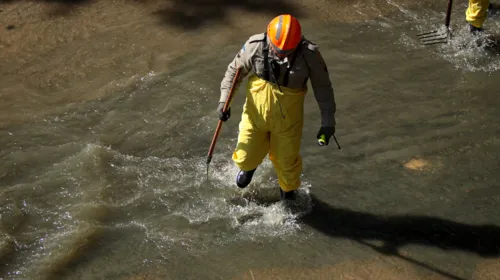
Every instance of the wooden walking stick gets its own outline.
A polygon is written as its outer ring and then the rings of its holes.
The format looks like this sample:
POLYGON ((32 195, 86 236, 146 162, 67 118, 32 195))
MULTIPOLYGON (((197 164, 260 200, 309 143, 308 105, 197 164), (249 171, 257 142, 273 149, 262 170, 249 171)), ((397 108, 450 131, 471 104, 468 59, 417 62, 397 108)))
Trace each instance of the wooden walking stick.
MULTIPOLYGON (((212 157, 215 147, 218 138, 222 127, 223 121, 219 120, 214 134, 212 140, 208 153, 206 164, 207 164, 207 179, 208 181, 208 177, 209 165, 212 159, 212 157)), ((226 113, 228 110, 236 88, 236 85, 240 75, 241 68, 237 68, 235 75, 233 79, 231 87, 225 103, 223 108, 223 112, 226 113)))

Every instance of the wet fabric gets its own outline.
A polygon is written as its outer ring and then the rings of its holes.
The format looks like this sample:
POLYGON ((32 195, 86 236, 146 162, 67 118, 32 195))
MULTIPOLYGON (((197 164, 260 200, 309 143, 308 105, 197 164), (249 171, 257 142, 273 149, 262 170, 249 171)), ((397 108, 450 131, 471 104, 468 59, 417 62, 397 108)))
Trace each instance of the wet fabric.
POLYGON ((278 181, 282 190, 287 192, 299 188, 302 169, 302 160, 299 153, 301 142, 303 123, 303 111, 304 99, 307 89, 293 89, 281 86, 277 86, 256 76, 252 75, 249 79, 246 92, 246 99, 239 128, 238 142, 233 155, 233 160, 241 170, 248 171, 256 168, 268 153, 278 177, 278 181))
POLYGON ((468 8, 466 11, 466 18, 467 22, 468 22, 475 27, 480 28, 481 28, 483 24, 487 17, 487 12, 489 4, 489 0, 469 0, 469 3, 468 8))

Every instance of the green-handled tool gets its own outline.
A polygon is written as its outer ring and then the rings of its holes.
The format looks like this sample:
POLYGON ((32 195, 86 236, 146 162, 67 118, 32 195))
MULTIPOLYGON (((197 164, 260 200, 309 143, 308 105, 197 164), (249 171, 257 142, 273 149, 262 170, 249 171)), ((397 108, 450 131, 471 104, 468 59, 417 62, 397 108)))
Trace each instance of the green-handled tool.
MULTIPOLYGON (((318 140, 318 144, 319 146, 323 146, 327 145, 326 139, 326 135, 325 134, 321 134, 318 140)), ((333 137, 337 145, 339 150, 341 149, 341 148, 334 134, 333 137)))

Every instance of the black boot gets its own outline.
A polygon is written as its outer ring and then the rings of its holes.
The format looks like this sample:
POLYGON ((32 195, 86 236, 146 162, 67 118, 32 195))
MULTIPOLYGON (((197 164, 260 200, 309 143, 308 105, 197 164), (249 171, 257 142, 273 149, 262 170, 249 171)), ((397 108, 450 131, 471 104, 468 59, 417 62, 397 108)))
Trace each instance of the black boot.
POLYGON ((483 29, 481 28, 476 27, 469 23, 468 26, 469 32, 474 35, 475 35, 483 31, 483 29))
POLYGON ((295 200, 296 196, 296 192, 293 190, 288 192, 284 192, 280 187, 280 196, 281 200, 290 201, 291 201, 295 200))
POLYGON ((247 187, 250 183, 252 179, 254 173, 256 169, 252 169, 254 170, 246 171, 239 171, 236 178, 236 183, 238 187, 243 188, 247 187))

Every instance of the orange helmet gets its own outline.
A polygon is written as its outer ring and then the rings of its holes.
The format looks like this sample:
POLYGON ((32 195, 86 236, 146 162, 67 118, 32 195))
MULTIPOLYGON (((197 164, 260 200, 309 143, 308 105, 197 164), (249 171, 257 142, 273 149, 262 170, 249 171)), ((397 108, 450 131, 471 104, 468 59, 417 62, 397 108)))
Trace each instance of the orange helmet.
POLYGON ((267 31, 267 35, 274 51, 280 56, 285 56, 289 54, 294 51, 302 39, 301 26, 298 20, 294 17, 288 14, 284 14, 276 17, 268 24, 267 31))

